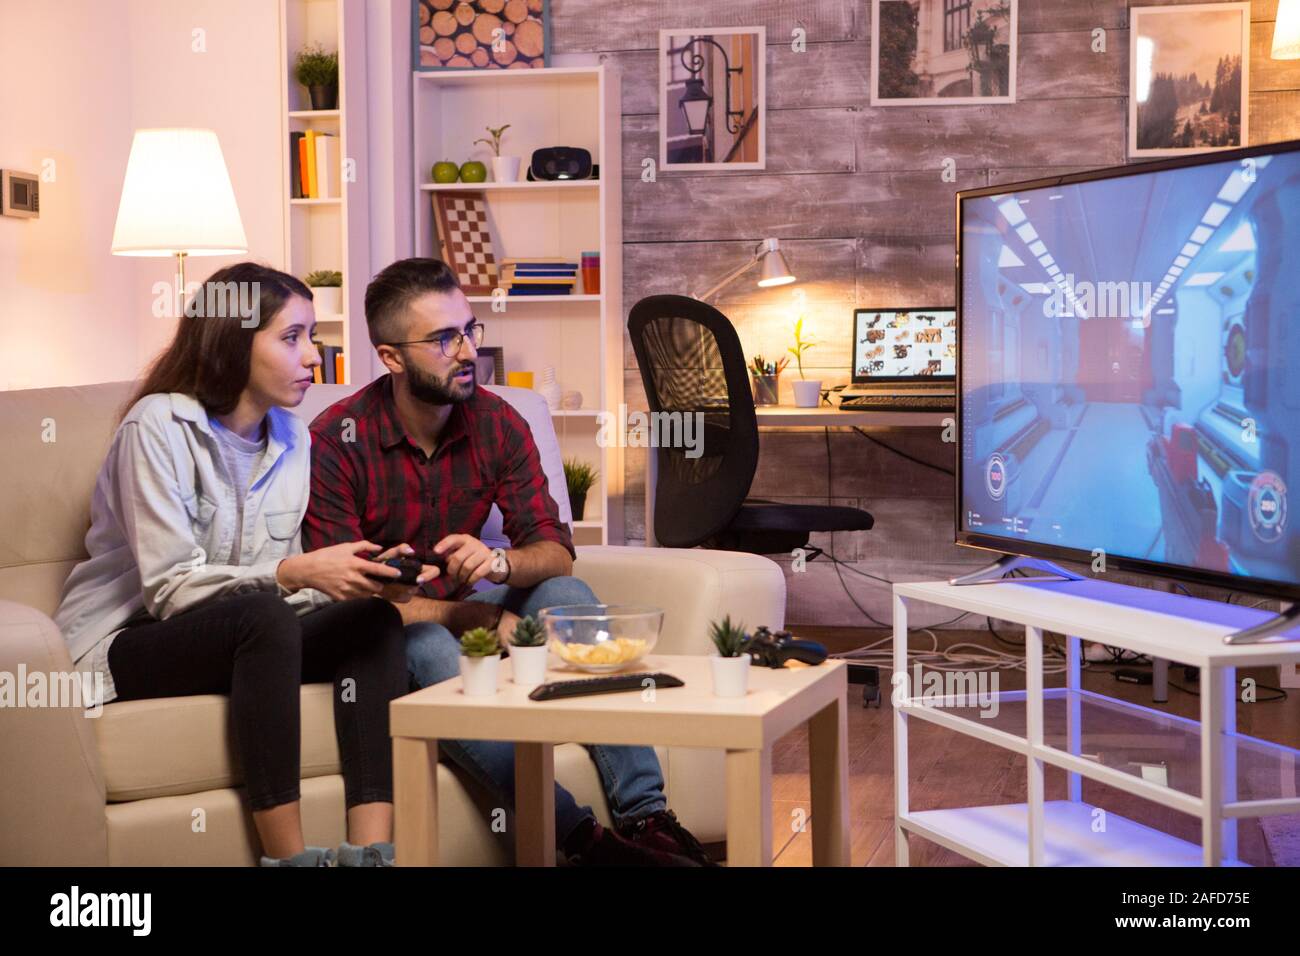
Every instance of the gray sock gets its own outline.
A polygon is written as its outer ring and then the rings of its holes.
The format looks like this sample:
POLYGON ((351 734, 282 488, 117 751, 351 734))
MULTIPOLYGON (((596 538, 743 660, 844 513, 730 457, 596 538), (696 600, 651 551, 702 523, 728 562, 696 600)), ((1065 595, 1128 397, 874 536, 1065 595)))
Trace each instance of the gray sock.
POLYGON ((394 866, 394 848, 391 842, 378 842, 365 846, 353 845, 344 840, 336 852, 337 866, 342 867, 371 867, 394 866))
POLYGON ((261 856, 260 865, 264 867, 329 867, 335 865, 335 851, 326 848, 316 847, 307 847, 303 852, 284 859, 261 856))

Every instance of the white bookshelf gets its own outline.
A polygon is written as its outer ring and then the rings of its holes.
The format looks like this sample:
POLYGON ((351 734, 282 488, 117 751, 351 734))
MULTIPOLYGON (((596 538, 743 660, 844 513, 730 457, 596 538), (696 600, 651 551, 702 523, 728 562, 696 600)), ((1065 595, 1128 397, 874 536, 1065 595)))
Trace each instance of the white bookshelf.
POLYGON ((365 156, 366 105, 365 98, 365 0, 280 0, 281 96, 282 115, 280 149, 283 170, 284 234, 282 269, 302 279, 315 270, 337 270, 343 273, 343 312, 338 314, 317 313, 317 341, 343 348, 345 378, 340 384, 361 384, 370 380, 370 346, 365 327, 362 303, 368 277, 368 201, 360 173, 352 183, 345 174, 348 159, 365 156), (291 171, 298 158, 289 154, 290 133, 309 130, 339 136, 339 154, 345 169, 339 175, 341 195, 336 198, 292 198, 291 171), (339 54, 339 108, 324 110, 311 110, 309 95, 293 75, 296 54, 303 46, 316 43, 339 54), (354 369, 354 361, 363 363, 359 376, 354 369))
POLYGON ((575 544, 623 544, 623 448, 598 446, 601 410, 616 415, 623 398, 623 351, 620 94, 617 74, 604 66, 515 70, 457 70, 413 73, 414 254, 439 257, 433 206, 436 191, 485 193, 495 258, 561 257, 578 263, 582 251, 600 250, 601 292, 589 293, 579 285, 573 295, 513 297, 469 296, 473 309, 486 328, 484 345, 503 348, 506 371, 532 371, 539 385, 544 367, 554 366, 561 390, 582 392, 582 407, 552 412, 562 457, 587 461, 599 470, 598 482, 588 494, 584 517, 573 524, 575 544), (485 128, 508 124, 501 153, 521 157, 521 176, 535 148, 563 145, 587 148, 601 169, 596 180, 547 182, 491 182, 491 151, 473 141, 487 135, 485 128), (475 158, 489 167, 489 182, 436 184, 431 181, 432 164, 445 159, 460 164, 475 158))

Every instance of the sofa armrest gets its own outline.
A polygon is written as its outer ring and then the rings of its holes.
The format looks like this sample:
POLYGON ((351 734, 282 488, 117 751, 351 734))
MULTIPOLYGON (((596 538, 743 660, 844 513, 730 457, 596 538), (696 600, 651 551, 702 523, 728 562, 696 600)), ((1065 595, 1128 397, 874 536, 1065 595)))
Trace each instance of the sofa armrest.
POLYGON ((784 626, 785 580, 779 564, 759 555, 718 550, 654 548, 623 546, 578 546, 573 574, 588 584, 603 604, 651 604, 665 609, 665 618, 656 653, 705 655, 714 652, 708 633, 709 623, 728 614, 752 628, 762 623, 776 630, 784 626))
POLYGON ((107 865, 106 796, 95 737, 82 707, 53 706, 49 690, 65 675, 74 674, 65 641, 52 620, 35 609, 13 602, 0 600, 0 681, 9 684, 0 690, 0 767, 4 767, 5 785, 0 788, 0 865, 107 865), (45 706, 25 706, 36 701, 27 691, 43 683, 47 690, 45 706))

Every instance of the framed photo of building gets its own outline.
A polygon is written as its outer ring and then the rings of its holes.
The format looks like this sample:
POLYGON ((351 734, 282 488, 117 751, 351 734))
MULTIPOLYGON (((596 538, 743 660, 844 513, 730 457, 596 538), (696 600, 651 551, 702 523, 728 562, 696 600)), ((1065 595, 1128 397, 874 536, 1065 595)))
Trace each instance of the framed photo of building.
POLYGON ((1251 4, 1247 1, 1174 6, 1138 7, 1130 9, 1129 157, 1171 156, 1248 146, 1248 119, 1251 4))
POLYGON ((752 170, 765 168, 765 69, 766 33, 763 27, 689 28, 660 31, 659 59, 660 69, 660 168, 666 170, 752 170))
POLYGON ((1018 0, 871 0, 871 66, 872 70, 871 101, 872 106, 1013 103, 1016 96, 1017 27, 1018 0))

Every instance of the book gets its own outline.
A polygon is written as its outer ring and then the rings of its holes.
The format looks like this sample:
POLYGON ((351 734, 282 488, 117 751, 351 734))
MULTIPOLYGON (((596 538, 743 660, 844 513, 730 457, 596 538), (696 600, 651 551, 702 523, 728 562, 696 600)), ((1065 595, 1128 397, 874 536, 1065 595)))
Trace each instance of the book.
POLYGON ((301 171, 301 147, 299 141, 303 139, 305 135, 302 131, 295 131, 290 133, 290 150, 291 198, 303 198, 301 171))
POLYGON ((341 349, 337 349, 335 357, 335 380, 336 384, 343 384, 345 380, 344 359, 344 355, 341 349))
POLYGON ((333 135, 320 133, 315 137, 318 198, 339 198, 341 194, 340 189, 340 171, 338 137, 333 135))
POLYGON ((325 345, 320 350, 322 358, 323 384, 337 384, 337 356, 342 350, 336 346, 325 345))
POLYGON ((297 142, 298 149, 299 179, 299 194, 298 198, 307 198, 308 194, 307 141, 304 133, 297 142))
POLYGON ((308 130, 305 137, 307 158, 308 178, 307 198, 319 198, 317 161, 315 140, 318 134, 313 130, 308 130))

